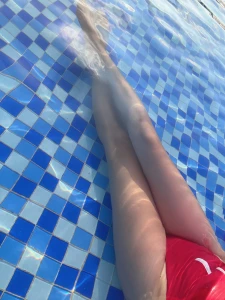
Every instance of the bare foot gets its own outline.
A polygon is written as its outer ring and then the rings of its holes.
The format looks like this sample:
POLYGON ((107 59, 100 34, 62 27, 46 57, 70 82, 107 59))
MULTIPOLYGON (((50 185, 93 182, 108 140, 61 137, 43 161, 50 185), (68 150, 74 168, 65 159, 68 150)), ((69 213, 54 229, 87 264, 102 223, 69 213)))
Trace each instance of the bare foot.
POLYGON ((91 44, 95 47, 97 51, 104 52, 106 47, 106 42, 108 35, 108 31, 109 25, 107 20, 103 13, 92 8, 84 1, 86 0, 79 0, 77 4, 77 10, 76 14, 80 24, 83 30, 87 35, 90 40, 91 44))

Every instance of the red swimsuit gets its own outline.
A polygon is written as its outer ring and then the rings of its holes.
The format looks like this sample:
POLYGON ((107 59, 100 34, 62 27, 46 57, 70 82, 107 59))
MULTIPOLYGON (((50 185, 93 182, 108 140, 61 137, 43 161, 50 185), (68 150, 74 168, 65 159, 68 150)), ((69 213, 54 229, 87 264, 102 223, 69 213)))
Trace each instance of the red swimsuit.
POLYGON ((167 236, 166 270, 167 276, 167 300, 225 300, 225 264, 217 257, 204 247, 180 238, 172 236, 167 236))

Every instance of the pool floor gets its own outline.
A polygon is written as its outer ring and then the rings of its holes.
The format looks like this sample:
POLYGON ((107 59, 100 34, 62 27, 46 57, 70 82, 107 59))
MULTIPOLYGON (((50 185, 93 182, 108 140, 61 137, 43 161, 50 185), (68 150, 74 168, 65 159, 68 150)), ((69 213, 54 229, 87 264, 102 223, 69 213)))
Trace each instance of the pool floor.
MULTIPOLYGON (((91 77, 77 56, 80 50, 77 40, 82 40, 78 22, 75 15, 76 4, 71 0, 2 0, 0 4, 0 298, 4 300, 26 299, 31 300, 80 300, 84 299, 105 300, 119 300, 124 298, 116 272, 112 225, 112 212, 107 165, 104 149, 98 137, 92 113, 91 92, 91 77), (65 35, 70 27, 76 35, 65 35)), ((108 49, 113 60, 145 105, 164 147, 195 195, 215 231, 221 245, 225 250, 225 204, 224 200, 225 154, 224 131, 225 125, 224 40, 225 34, 223 28, 198 1, 153 1, 148 5, 145 0, 135 1, 102 1, 112 28, 108 49)), ((217 18, 224 12, 217 2, 207 2, 217 18)), ((95 1, 94 6, 101 6, 100 1, 95 1)))

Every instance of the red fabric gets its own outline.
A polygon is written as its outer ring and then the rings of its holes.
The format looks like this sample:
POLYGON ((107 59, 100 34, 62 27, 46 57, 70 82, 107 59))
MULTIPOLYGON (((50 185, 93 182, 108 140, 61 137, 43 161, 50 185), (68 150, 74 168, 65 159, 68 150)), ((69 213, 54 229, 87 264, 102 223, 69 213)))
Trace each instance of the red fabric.
POLYGON ((217 269, 218 267, 225 271, 225 264, 217 257, 204 247, 180 238, 172 236, 168 236, 167 239, 166 265, 167 279, 167 300, 225 300, 225 274, 217 269), (196 261, 196 259, 200 259, 201 261, 196 261), (205 263, 206 267, 202 264, 205 263))

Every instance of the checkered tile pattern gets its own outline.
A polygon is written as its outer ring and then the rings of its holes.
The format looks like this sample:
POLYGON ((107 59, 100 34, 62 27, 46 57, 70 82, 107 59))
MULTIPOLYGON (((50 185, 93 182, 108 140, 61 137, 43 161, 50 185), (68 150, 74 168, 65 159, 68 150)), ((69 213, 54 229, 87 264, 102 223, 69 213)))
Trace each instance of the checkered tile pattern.
MULTIPOLYGON (((76 6, 73 0, 2 0, 0 4, 0 272, 0 299, 56 300, 83 299, 106 300, 124 299, 115 268, 115 255, 113 245, 112 214, 107 167, 103 146, 98 138, 92 114, 91 95, 91 77, 78 61, 72 38, 65 38, 64 27, 79 26, 75 14, 76 6)), ((201 17, 189 7, 181 6, 176 0, 152 2, 149 8, 144 0, 138 1, 127 0, 126 5, 110 0, 105 8, 112 27, 108 48, 111 57, 142 100, 165 148, 198 199, 216 233, 221 245, 225 248, 224 198, 225 156, 224 138, 225 114, 224 102, 225 98, 224 73, 225 64, 222 53, 224 46, 224 32, 218 24, 214 24, 202 6, 198 7, 201 17)))

